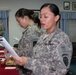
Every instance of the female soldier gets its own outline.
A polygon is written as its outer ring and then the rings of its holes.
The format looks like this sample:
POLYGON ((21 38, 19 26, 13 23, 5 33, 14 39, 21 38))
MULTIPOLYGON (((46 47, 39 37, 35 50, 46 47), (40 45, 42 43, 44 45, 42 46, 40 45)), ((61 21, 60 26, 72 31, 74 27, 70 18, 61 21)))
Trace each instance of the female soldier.
POLYGON ((26 8, 22 8, 18 10, 15 15, 16 19, 21 27, 25 29, 25 31, 24 31, 22 36, 18 44, 18 50, 16 50, 19 55, 22 56, 27 56, 31 57, 32 53, 33 44, 37 41, 41 34, 38 28, 34 22, 33 19, 32 15, 35 13, 31 10, 25 9, 26 8))
MULTIPOLYGON (((25 29, 25 31, 24 31, 22 36, 18 44, 18 47, 16 51, 17 52, 19 56, 26 56, 31 57, 32 55, 32 51, 33 45, 34 47, 38 39, 42 33, 41 31, 40 33, 40 30, 36 25, 33 20, 35 18, 31 16, 35 13, 31 10, 25 9, 26 8, 22 8, 18 10, 15 14, 16 19, 18 22, 20 26, 21 27, 25 29)), ((19 66, 18 65, 20 74, 22 74, 22 70, 24 70, 24 68, 19 66)), ((27 73, 27 69, 25 72, 26 72, 25 75, 27 73)))
POLYGON ((58 28, 57 27, 57 22, 59 21, 60 17, 59 11, 58 7, 54 4, 49 3, 45 3, 45 4, 41 6, 40 11, 40 18, 41 24, 44 30, 45 28, 46 32, 46 33, 42 35, 34 47, 32 51, 33 51, 33 53, 32 57, 21 57, 21 59, 17 58, 13 56, 13 58, 16 62, 19 65, 24 66, 24 67, 29 69, 32 70, 34 75, 66 75, 67 72, 69 68, 71 58, 72 54, 72 44, 68 36, 69 35, 66 35, 63 31, 58 28))

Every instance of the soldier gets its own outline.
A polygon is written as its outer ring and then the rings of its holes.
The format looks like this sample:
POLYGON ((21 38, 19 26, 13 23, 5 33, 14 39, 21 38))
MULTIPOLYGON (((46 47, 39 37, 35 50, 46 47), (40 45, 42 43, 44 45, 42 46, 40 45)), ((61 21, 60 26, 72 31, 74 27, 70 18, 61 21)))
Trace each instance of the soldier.
POLYGON ((57 22, 58 22, 60 18, 59 9, 55 4, 47 3, 45 3, 45 4, 41 6, 40 11, 40 18, 41 24, 44 30, 45 28, 46 32, 46 33, 43 34, 39 39, 34 47, 32 51, 33 51, 33 53, 32 57, 29 57, 25 56, 27 57, 22 56, 20 60, 19 58, 13 56, 13 58, 16 62, 19 65, 23 66, 23 67, 28 69, 31 70, 30 75, 66 75, 67 72, 69 68, 71 60, 72 54, 72 44, 67 34, 65 34, 62 30, 57 27, 57 22))
POLYGON ((4 32, 4 27, 2 21, 0 19, 0 36, 3 36, 4 32))
MULTIPOLYGON (((15 13, 15 17, 20 26, 21 27, 25 29, 20 40, 18 44, 18 49, 16 51, 19 55, 20 56, 26 56, 31 57, 32 55, 32 51, 33 45, 34 47, 36 43, 41 34, 40 29, 38 29, 38 28, 34 22, 33 19, 35 18, 32 16, 34 13, 34 11, 23 8, 21 8, 15 13)), ((22 73, 21 72, 21 74, 22 74, 22 73)))
POLYGON ((26 9, 24 8, 20 8, 15 14, 16 19, 18 22, 20 26, 21 27, 25 29, 25 31, 24 31, 22 36, 18 44, 18 50, 16 50, 19 55, 22 56, 30 56, 31 58, 32 53, 30 53, 32 48, 33 48, 34 45, 32 44, 36 43, 36 42, 40 36, 41 34, 38 28, 34 22, 33 19, 32 15, 35 13, 31 10, 26 9))

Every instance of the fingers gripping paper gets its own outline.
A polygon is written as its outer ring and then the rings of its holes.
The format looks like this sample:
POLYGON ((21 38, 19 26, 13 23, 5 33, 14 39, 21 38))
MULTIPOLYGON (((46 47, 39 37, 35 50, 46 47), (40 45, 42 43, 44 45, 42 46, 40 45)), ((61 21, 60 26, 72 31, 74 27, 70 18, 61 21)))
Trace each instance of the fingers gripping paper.
POLYGON ((15 56, 19 58, 18 54, 17 54, 9 44, 4 37, 0 36, 0 42, 11 54, 11 55, 15 56))

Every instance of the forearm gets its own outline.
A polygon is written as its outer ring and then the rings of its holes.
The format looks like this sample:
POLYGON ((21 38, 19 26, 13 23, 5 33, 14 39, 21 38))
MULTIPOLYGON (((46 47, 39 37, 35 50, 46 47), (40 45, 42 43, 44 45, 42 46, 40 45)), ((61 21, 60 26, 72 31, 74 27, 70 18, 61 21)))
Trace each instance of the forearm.
POLYGON ((21 49, 23 50, 18 51, 20 50, 16 50, 16 53, 20 56, 26 56, 31 57, 32 55, 32 50, 30 49, 31 50, 27 49, 21 49))
POLYGON ((38 72, 41 74, 42 72, 44 75, 47 74, 48 75, 48 73, 52 73, 60 75, 63 74, 63 75, 67 73, 66 72, 69 70, 63 68, 62 65, 63 64, 56 63, 59 61, 54 60, 56 61, 51 61, 50 59, 46 60, 48 59, 39 59, 27 58, 27 61, 25 65, 24 64, 24 68, 26 68, 31 70, 35 73, 39 73, 38 72), (49 60, 50 60, 50 61, 49 62, 49 60), (46 73, 45 74, 45 72, 46 72, 46 73), (57 72, 58 72, 58 73, 57 74, 57 72))

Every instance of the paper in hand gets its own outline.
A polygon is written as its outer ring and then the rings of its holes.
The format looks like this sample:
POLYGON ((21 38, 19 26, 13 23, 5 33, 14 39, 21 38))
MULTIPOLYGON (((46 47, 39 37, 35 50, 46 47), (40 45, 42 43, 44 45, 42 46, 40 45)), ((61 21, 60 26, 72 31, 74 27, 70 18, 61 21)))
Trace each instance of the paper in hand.
POLYGON ((11 53, 11 55, 15 56, 19 58, 20 58, 18 55, 9 44, 4 37, 0 36, 0 42, 6 49, 7 50, 11 53))

